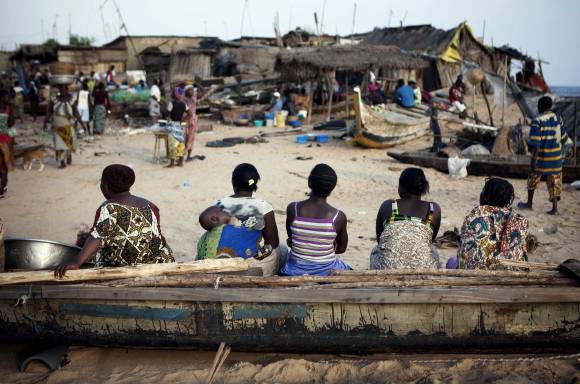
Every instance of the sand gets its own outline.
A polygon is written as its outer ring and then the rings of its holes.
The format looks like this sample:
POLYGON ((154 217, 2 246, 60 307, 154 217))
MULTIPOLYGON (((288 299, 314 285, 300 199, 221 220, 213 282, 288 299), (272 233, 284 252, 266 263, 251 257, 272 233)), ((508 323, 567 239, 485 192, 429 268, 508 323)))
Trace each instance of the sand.
MULTIPOLYGON (((580 363, 577 355, 535 357, 511 355, 477 356, 434 355, 373 355, 361 357, 326 355, 309 355, 251 354, 233 352, 216 376, 215 383, 269 383, 273 384, 326 383, 518 383, 578 383, 580 379, 580 363)), ((147 384, 168 383, 172 384, 191 383, 204 383, 215 355, 211 352, 142 350, 72 347, 69 354, 70 364, 50 374, 41 363, 32 363, 24 373, 17 372, 15 364, 16 354, 21 348, 17 346, 8 346, 0 350, 0 372, 3 376, 4 382, 61 384, 78 383, 140 383, 147 384)))

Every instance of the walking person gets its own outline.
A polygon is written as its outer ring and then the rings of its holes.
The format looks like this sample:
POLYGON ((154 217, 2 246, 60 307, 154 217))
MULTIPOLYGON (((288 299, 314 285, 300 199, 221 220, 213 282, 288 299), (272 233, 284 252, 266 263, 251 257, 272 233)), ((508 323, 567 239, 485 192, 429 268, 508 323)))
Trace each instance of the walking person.
POLYGON ((85 79, 82 84, 81 89, 78 93, 76 102, 76 106, 81 119, 82 124, 86 134, 92 136, 92 133, 90 127, 90 94, 88 85, 88 81, 85 79))
POLYGON ((104 134, 107 115, 110 111, 110 101, 105 86, 102 82, 99 82, 96 87, 96 89, 93 94, 94 109, 93 132, 96 134, 104 134))
POLYGON ((34 122, 35 122, 38 114, 38 110, 39 106, 40 98, 39 92, 37 87, 35 81, 30 81, 30 85, 28 91, 28 98, 30 106, 30 114, 32 117, 34 122))
POLYGON ((539 115, 532 121, 528 145, 531 153, 531 165, 527 183, 528 191, 528 199, 526 203, 520 202, 517 208, 524 209, 532 209, 534 193, 538 186, 543 176, 545 176, 549 194, 549 199, 552 203, 552 209, 547 213, 553 215, 558 213, 558 202, 561 196, 562 184, 563 144, 568 137, 561 118, 552 111, 552 99, 548 96, 544 96, 538 100, 538 107, 539 115))
POLYGON ((51 121, 56 159, 60 164, 58 168, 63 169, 72 164, 72 152, 76 151, 77 137, 74 127, 75 120, 82 124, 76 105, 72 102, 70 92, 69 94, 68 85, 59 85, 57 96, 49 103, 45 121, 45 125, 51 121))

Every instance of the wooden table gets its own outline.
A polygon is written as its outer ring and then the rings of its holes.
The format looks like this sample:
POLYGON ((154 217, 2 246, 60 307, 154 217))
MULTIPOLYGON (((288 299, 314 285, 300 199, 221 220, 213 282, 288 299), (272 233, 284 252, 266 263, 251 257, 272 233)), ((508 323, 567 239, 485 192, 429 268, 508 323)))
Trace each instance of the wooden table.
POLYGON ((164 131, 153 131, 155 138, 154 148, 153 161, 157 163, 162 161, 161 153, 161 149, 162 141, 165 141, 165 159, 169 158, 169 150, 168 137, 168 133, 164 131))

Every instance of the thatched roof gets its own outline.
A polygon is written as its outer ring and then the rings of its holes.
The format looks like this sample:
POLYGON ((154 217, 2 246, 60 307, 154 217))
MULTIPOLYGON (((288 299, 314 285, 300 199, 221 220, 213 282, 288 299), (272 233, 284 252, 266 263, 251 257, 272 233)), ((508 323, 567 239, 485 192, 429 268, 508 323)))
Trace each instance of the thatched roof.
POLYGON ((393 45, 406 50, 413 51, 417 51, 437 56, 444 52, 450 43, 456 32, 457 27, 446 31, 429 25, 417 25, 412 26, 376 29, 368 33, 363 40, 366 43, 370 44, 393 45))
POLYGON ((276 69, 284 75, 291 77, 298 77, 305 80, 317 76, 322 72, 331 70, 356 72, 369 70, 372 66, 379 68, 412 69, 424 68, 428 66, 428 61, 424 58, 412 53, 405 52, 395 46, 385 46, 361 44, 357 45, 293 49, 280 52, 277 58, 276 69))

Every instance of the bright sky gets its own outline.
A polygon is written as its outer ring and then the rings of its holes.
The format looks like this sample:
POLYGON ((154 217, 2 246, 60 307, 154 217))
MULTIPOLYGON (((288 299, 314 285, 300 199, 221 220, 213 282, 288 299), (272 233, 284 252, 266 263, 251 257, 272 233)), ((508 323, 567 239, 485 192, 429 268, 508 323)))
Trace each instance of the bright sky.
MULTIPOLYGON (((398 25, 402 19, 405 25, 430 24, 443 29, 449 29, 466 20, 476 35, 482 36, 485 21, 485 42, 499 46, 507 43, 535 57, 540 53, 542 58, 550 62, 544 69, 548 83, 552 85, 580 85, 580 0, 409 0, 405 1, 377 0, 144 0, 116 0, 130 33, 137 35, 142 34, 205 35, 231 39, 239 36, 243 26, 243 35, 273 36, 273 22, 278 14, 282 34, 297 26, 315 31, 313 12, 317 12, 324 25, 324 32, 331 34, 350 34, 353 29, 353 9, 357 4, 354 32, 366 32, 377 26, 398 25)), ((71 33, 95 37, 97 45, 109 41, 120 34, 120 23, 113 0, 0 0, 0 48, 12 50, 18 43, 39 43, 52 36, 55 29, 60 42, 67 43, 70 24, 71 33)))

